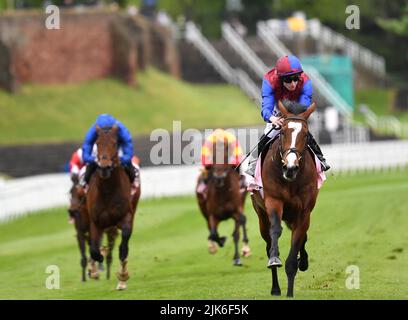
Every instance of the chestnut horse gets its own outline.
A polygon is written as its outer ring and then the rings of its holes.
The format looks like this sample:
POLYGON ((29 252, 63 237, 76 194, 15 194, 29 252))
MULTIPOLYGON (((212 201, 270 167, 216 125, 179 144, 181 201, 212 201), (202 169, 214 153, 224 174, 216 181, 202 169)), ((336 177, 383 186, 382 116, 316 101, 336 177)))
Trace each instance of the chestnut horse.
MULTIPOLYGON (((281 267, 282 263, 279 257, 278 240, 282 232, 281 221, 285 221, 288 227, 292 231, 290 252, 286 260, 285 267, 288 281, 287 296, 293 297, 295 276, 298 269, 305 272, 308 268, 308 255, 305 249, 311 213, 315 205, 318 193, 316 168, 312 153, 308 150, 307 143, 308 124, 307 120, 315 108, 315 103, 299 114, 292 109, 288 111, 279 100, 278 106, 285 119, 279 137, 270 145, 264 158, 261 172, 263 185, 264 199, 258 190, 252 194, 251 198, 259 219, 260 232, 267 245, 266 246, 267 255, 269 259, 267 267, 272 269, 272 295, 280 295, 281 291, 279 285, 277 273, 277 267, 281 267)), ((300 107, 293 103, 292 107, 300 107)))
MULTIPOLYGON (((97 171, 90 179, 88 192, 86 198, 86 202, 90 220, 90 233, 91 257, 94 261, 103 262, 103 256, 100 251, 100 246, 104 230, 114 227, 121 230, 121 242, 119 247, 120 269, 117 275, 119 281, 117 289, 122 290, 126 289, 126 282, 129 278, 127 267, 128 247, 128 243, 132 233, 134 216, 137 204, 140 194, 140 188, 137 192, 135 196, 131 197, 131 183, 125 169, 120 165, 118 153, 118 126, 116 124, 111 128, 104 128, 96 127, 97 135, 96 144, 98 148, 97 155, 98 166, 97 171)), ((96 267, 91 272, 97 273, 96 267)))
POLYGON ((238 246, 240 235, 239 229, 242 225, 243 231, 243 241, 242 256, 246 257, 250 255, 250 249, 248 245, 248 241, 246 226, 246 217, 243 210, 247 191, 240 192, 240 178, 239 173, 235 170, 235 166, 228 164, 228 143, 226 138, 223 143, 217 145, 213 157, 213 165, 207 167, 208 180, 206 196, 202 193, 196 192, 196 194, 200 210, 207 222, 208 229, 210 233, 208 240, 208 247, 209 253, 214 254, 217 250, 217 244, 221 247, 223 247, 227 237, 220 237, 217 230, 219 223, 230 218, 234 219, 235 223, 233 234, 234 244, 235 248, 233 260, 233 265, 238 266, 242 266, 238 246), (224 153, 220 157, 215 154, 220 151, 224 153), (216 161, 216 159, 223 159, 223 161, 216 161))

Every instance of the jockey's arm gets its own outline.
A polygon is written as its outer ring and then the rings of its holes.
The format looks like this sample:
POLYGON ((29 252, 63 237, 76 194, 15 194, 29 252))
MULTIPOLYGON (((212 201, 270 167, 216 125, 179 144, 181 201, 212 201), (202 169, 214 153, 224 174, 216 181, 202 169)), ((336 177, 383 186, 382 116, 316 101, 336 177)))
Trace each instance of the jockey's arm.
POLYGON ((132 138, 130 133, 128 130, 122 123, 118 122, 119 129, 118 136, 119 144, 123 151, 123 155, 120 158, 121 163, 122 165, 130 163, 134 153, 133 148, 132 138))
POLYGON ((309 79, 304 83, 299 100, 298 102, 308 108, 311 104, 312 103, 312 99, 313 89, 311 80, 309 79))
POLYGON ((275 101, 274 94, 274 90, 268 80, 264 79, 263 78, 262 89, 262 105, 261 114, 265 122, 270 122, 270 118, 271 118, 273 114, 275 101))
POLYGON ((95 161, 95 159, 93 155, 92 154, 93 147, 95 143, 97 138, 96 125, 93 125, 88 131, 85 137, 85 139, 82 147, 83 153, 83 162, 87 164, 95 161))

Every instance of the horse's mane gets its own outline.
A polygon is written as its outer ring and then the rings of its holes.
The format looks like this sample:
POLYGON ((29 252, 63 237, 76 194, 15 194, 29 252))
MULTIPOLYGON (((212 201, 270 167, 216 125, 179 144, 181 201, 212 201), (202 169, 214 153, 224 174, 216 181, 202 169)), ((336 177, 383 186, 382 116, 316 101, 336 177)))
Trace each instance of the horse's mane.
POLYGON ((285 100, 282 101, 283 104, 287 110, 289 112, 295 115, 301 114, 307 110, 307 108, 306 106, 294 101, 290 101, 285 99, 285 100))

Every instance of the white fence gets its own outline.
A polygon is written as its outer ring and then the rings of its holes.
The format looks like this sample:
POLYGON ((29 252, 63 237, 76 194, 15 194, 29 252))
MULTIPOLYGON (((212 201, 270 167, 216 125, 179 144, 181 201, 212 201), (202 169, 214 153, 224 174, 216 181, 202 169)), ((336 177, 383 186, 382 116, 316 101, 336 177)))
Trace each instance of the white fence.
MULTIPOLYGON (((54 174, 0 182, 0 221, 4 221, 39 210, 61 206, 68 206, 68 193, 71 183, 68 174, 54 174)), ((349 144, 327 145, 321 147, 334 173, 359 171, 360 170, 379 170, 397 168, 408 166, 408 140, 403 141, 391 141, 360 144, 349 144)), ((197 178, 199 174, 199 166, 170 166, 157 168, 144 168, 141 173, 142 185, 142 199, 154 197, 185 195, 193 195, 197 178)))
MULTIPOLYGON (((71 186, 70 178, 68 174, 51 174, 5 181, 0 181, 0 222, 33 212, 45 209, 61 206, 68 206, 69 200, 69 190, 71 186)), ((141 173, 142 199, 147 198, 194 194, 196 180, 199 174, 200 166, 170 166, 172 167, 150 168, 144 168, 141 173)))

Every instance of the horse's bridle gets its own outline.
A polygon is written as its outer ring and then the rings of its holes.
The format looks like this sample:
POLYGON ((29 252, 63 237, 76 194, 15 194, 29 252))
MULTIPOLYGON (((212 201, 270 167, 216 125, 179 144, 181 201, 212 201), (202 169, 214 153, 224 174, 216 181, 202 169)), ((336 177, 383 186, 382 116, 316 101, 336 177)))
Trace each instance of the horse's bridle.
MULTIPOLYGON (((284 150, 283 149, 282 143, 282 139, 280 138, 279 150, 282 163, 284 163, 284 156, 288 155, 290 153, 295 153, 299 161, 301 160, 306 149, 306 147, 301 151, 295 148, 291 148, 284 150)), ((307 120, 301 117, 297 116, 292 116, 284 119, 284 123, 285 122, 292 120, 298 120, 303 122, 307 124, 307 120)))

